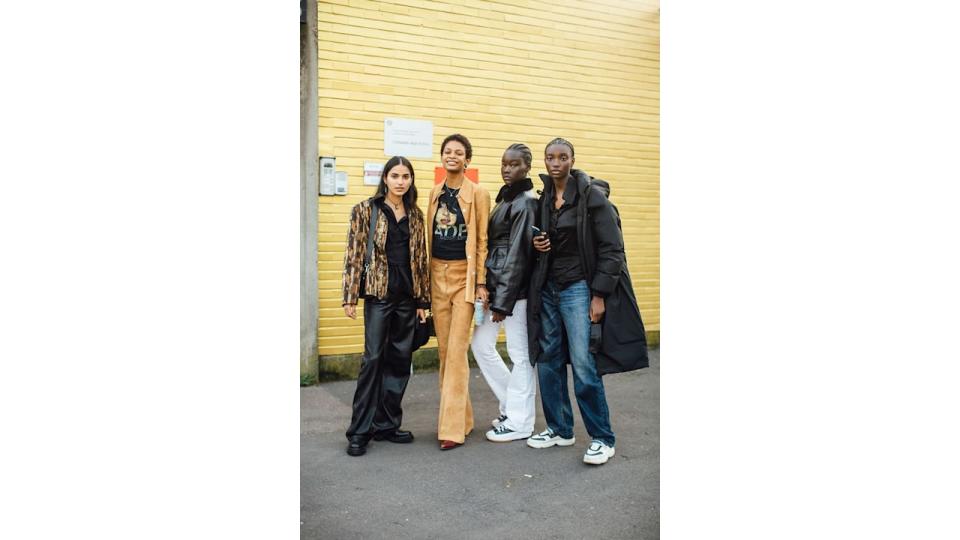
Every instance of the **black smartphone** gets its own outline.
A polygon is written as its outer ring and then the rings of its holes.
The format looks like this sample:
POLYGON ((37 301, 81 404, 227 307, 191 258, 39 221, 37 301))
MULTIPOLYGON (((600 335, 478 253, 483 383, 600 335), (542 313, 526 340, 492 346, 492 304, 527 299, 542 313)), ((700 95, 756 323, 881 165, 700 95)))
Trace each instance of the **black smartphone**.
POLYGON ((590 353, 597 354, 602 350, 602 323, 591 323, 589 343, 588 347, 590 353))
POLYGON ((542 235, 546 236, 548 234, 544 231, 543 231, 534 225, 531 225, 531 227, 535 236, 542 235))

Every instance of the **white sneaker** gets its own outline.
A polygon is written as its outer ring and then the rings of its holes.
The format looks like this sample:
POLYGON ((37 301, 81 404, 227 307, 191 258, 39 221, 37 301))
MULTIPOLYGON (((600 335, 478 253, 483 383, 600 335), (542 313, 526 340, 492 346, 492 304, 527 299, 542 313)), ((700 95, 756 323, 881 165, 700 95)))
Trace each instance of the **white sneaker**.
POLYGON ((496 427, 500 425, 501 423, 507 419, 507 415, 501 414, 491 422, 492 427, 496 427))
POLYGON ((538 434, 527 439, 527 445, 530 447, 539 449, 546 448, 553 446, 572 446, 575 442, 575 436, 568 439, 561 437, 548 428, 548 429, 538 434))
POLYGON ((606 463, 609 459, 615 455, 615 451, 614 447, 608 446, 604 443, 597 440, 593 440, 584 455, 583 462, 588 464, 599 465, 606 463))
POLYGON ((531 434, 530 432, 524 433, 517 432, 510 429, 504 424, 501 423, 495 428, 486 432, 486 438, 493 442, 505 442, 529 438, 531 434))

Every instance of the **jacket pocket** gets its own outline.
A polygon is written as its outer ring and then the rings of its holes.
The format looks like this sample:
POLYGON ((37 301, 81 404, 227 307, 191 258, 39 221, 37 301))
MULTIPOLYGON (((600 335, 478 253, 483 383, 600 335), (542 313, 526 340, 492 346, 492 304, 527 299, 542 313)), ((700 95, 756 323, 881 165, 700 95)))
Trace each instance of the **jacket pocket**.
POLYGON ((493 251, 489 256, 490 261, 489 268, 494 270, 498 270, 503 268, 505 262, 507 257, 507 249, 503 247, 495 247, 493 251))

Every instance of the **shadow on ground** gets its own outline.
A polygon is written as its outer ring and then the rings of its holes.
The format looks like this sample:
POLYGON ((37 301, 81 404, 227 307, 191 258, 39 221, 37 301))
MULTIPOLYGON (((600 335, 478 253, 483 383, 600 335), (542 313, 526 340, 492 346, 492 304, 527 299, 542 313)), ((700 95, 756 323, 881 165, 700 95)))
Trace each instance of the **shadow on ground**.
MULTIPOLYGON (((442 453, 437 447, 438 373, 415 373, 404 397, 404 428, 412 431, 417 439, 411 444, 371 442, 365 457, 347 456, 344 432, 349 422, 355 381, 339 381, 301 389, 301 538, 308 539, 410 538, 554 538, 659 539, 659 350, 652 350, 648 369, 603 377, 616 438, 616 456, 603 466, 588 466, 580 461, 589 441, 570 389, 575 414, 575 446, 537 450, 528 448, 523 441, 490 444, 482 435, 498 412, 496 400, 477 369, 471 370, 470 390, 477 426, 463 447, 442 453)), ((538 396, 536 431, 545 429, 538 396)))

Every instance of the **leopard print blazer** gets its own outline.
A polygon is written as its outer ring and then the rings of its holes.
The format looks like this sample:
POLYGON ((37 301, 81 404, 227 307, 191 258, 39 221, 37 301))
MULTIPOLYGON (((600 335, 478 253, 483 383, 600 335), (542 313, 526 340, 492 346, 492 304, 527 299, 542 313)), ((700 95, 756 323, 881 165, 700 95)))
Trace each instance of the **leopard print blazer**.
MULTIPOLYGON (((359 296, 360 277, 366 252, 367 237, 369 233, 372 198, 353 206, 347 238, 342 279, 342 305, 356 304, 359 296)), ((418 307, 426 309, 430 307, 430 286, 423 213, 418 207, 407 208, 410 236, 411 271, 413 283, 413 295, 418 307)), ((382 211, 378 213, 377 223, 375 229, 373 254, 366 278, 366 294, 382 299, 387 294, 388 266, 385 248, 388 227, 387 218, 382 211)))

